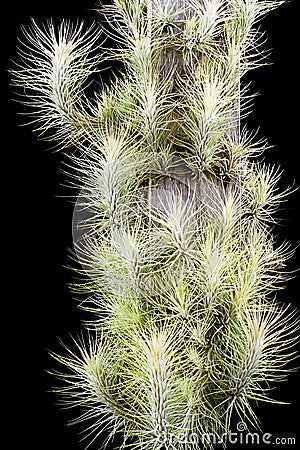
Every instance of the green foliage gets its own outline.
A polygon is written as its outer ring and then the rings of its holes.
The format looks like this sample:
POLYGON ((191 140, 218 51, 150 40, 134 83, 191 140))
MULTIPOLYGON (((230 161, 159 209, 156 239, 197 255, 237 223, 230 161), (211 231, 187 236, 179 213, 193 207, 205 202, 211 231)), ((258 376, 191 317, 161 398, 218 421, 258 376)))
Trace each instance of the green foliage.
POLYGON ((114 50, 98 46, 100 32, 96 26, 86 30, 81 23, 73 27, 65 21, 57 28, 49 21, 42 29, 34 23, 24 32, 26 40, 20 52, 21 62, 12 72, 15 85, 23 88, 34 118, 35 127, 44 138, 56 140, 62 146, 75 146, 79 150, 70 154, 69 172, 82 192, 81 207, 90 212, 90 217, 83 225, 82 238, 74 246, 82 266, 82 280, 73 284, 74 290, 89 293, 81 307, 95 314, 86 337, 76 342, 74 351, 66 348, 64 356, 53 355, 66 368, 64 388, 59 389, 65 405, 78 405, 82 412, 75 422, 88 420, 87 436, 100 443, 103 430, 109 431, 109 439, 119 432, 125 437, 122 446, 140 449, 193 449, 202 447, 201 436, 209 432, 219 436, 229 431, 233 411, 255 426, 259 422, 252 408, 252 400, 275 401, 268 395, 273 382, 283 381, 291 369, 299 324, 296 313, 274 298, 290 277, 284 266, 293 253, 287 243, 277 244, 273 234, 276 212, 291 189, 279 190, 280 170, 258 162, 257 158, 267 147, 265 142, 255 140, 240 123, 247 113, 251 96, 241 80, 247 71, 265 63, 265 56, 260 48, 261 36, 257 23, 261 17, 282 3, 277 1, 247 0, 162 1, 158 0, 114 0, 102 9, 109 22, 111 35, 117 43, 114 50), (121 62, 124 71, 88 100, 83 89, 100 63, 112 59, 121 62), (188 440, 194 432, 199 436, 199 444, 188 440))

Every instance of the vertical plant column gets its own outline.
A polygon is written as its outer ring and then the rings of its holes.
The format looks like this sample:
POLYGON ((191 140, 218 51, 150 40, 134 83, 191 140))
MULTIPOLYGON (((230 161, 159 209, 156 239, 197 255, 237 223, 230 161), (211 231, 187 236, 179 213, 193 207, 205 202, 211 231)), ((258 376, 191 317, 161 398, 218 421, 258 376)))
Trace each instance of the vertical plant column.
POLYGON ((259 421, 252 408, 253 400, 277 402, 268 396, 274 382, 283 381, 291 368, 299 325, 298 314, 275 297, 290 276, 284 268, 293 251, 287 243, 278 244, 273 232, 276 211, 291 189, 279 190, 280 171, 257 160, 267 147, 266 141, 256 141, 244 124, 251 96, 243 82, 244 73, 265 63, 258 23, 263 16, 282 2, 255 0, 114 0, 100 9, 109 22, 106 32, 116 41, 115 49, 105 49, 97 25, 87 30, 82 23, 74 26, 64 21, 56 27, 50 22, 40 29, 34 22, 26 29, 20 64, 12 71, 15 85, 23 88, 38 130, 45 138, 56 140, 61 147, 73 147, 66 153, 70 156, 69 173, 82 193, 80 207, 89 212, 75 249, 81 266, 81 280, 73 283, 74 290, 85 295, 82 307, 93 314, 83 338, 62 355, 53 355, 65 368, 65 385, 59 390, 65 404, 78 405, 79 415, 73 422, 86 422, 88 440, 102 443, 104 430, 110 440, 118 433, 124 438, 122 446, 153 450, 190 449, 208 447, 229 432, 233 413, 250 425, 257 426, 259 421), (87 99, 84 87, 107 60, 121 62, 122 72, 87 99))

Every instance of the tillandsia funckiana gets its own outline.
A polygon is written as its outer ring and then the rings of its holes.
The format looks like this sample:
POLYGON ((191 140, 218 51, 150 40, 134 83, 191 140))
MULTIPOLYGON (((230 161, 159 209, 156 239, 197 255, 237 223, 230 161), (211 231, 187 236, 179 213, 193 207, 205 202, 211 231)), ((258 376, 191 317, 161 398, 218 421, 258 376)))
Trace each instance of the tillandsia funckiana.
POLYGON ((102 20, 91 28, 63 21, 57 26, 50 21, 40 28, 34 21, 25 29, 20 62, 12 71, 14 84, 23 88, 35 128, 43 138, 56 141, 70 157, 67 171, 74 185, 81 190, 80 208, 87 211, 74 252, 82 267, 73 288, 86 296, 81 305, 91 315, 82 338, 62 355, 54 355, 65 367, 61 375, 65 382, 59 390, 64 403, 78 406, 77 422, 86 422, 89 439, 101 445, 118 434, 122 435, 121 448, 128 446, 143 449, 190 449, 214 445, 200 437, 211 433, 220 438, 228 433, 233 414, 250 425, 259 425, 252 405, 255 400, 277 402, 269 395, 274 383, 284 380, 291 369, 299 323, 296 312, 275 298, 290 276, 285 264, 294 252, 287 243, 278 244, 274 230, 276 212, 292 188, 279 189, 280 170, 263 162, 261 156, 268 144, 247 131, 245 122, 252 96, 242 78, 248 71, 266 63, 260 19, 283 2, 262 0, 115 0, 100 7, 102 20), (84 89, 94 75, 112 60, 118 62, 118 71, 94 93, 84 89), (105 35, 116 42, 112 48, 107 48, 105 35))

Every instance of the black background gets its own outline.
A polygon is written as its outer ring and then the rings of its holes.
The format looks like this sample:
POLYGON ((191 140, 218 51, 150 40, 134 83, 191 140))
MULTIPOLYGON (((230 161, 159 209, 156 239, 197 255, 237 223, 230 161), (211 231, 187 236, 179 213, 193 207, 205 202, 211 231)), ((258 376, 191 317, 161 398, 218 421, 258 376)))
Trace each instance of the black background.
MULTIPOLYGON (((53 366, 47 350, 59 350, 58 339, 67 340, 69 331, 74 334, 79 330, 81 314, 67 287, 72 275, 64 266, 68 263, 67 248, 72 246, 72 205, 65 196, 70 194, 63 186, 64 177, 61 171, 62 154, 50 152, 50 145, 38 140, 29 127, 20 127, 23 120, 17 113, 21 107, 11 101, 13 90, 9 87, 7 70, 11 65, 11 60, 16 58, 16 42, 21 24, 28 24, 29 18, 44 19, 49 16, 57 19, 67 17, 73 19, 84 18, 88 21, 98 18, 94 0, 40 2, 32 0, 7 2, 4 11, 2 4, 1 51, 2 162, 2 261, 6 271, 2 284, 2 326, 3 334, 1 352, 2 356, 3 394, 7 399, 7 406, 2 405, 7 424, 4 428, 2 439, 7 435, 8 442, 5 448, 11 449, 28 448, 32 450, 75 450, 85 448, 79 441, 80 427, 68 427, 64 425, 70 416, 69 412, 61 411, 55 404, 55 396, 49 392, 54 381, 46 372, 53 366)), ((272 48, 271 65, 252 72, 249 77, 252 81, 252 91, 261 93, 255 100, 252 115, 248 118, 249 129, 260 127, 260 136, 266 136, 275 147, 267 153, 266 160, 280 165, 284 169, 283 186, 295 180, 296 186, 300 186, 298 154, 300 150, 299 143, 299 33, 298 28, 299 8, 296 0, 271 13, 263 23, 263 28, 267 30, 268 47, 272 48)), ((262 421, 262 431, 277 437, 295 437, 297 445, 293 449, 300 445, 299 420, 299 374, 292 374, 288 381, 277 390, 276 397, 293 403, 287 406, 260 405, 258 411, 262 421)), ((294 246, 299 244, 299 226, 298 209, 300 192, 296 192, 290 198, 281 214, 283 221, 277 231, 280 239, 288 239, 294 246)), ((299 279, 290 282, 284 294, 279 294, 283 300, 298 305, 299 279)), ((290 265, 292 269, 300 267, 299 250, 290 265)), ((245 448, 239 444, 231 448, 245 448)), ((277 445, 278 449, 290 447, 277 445)))

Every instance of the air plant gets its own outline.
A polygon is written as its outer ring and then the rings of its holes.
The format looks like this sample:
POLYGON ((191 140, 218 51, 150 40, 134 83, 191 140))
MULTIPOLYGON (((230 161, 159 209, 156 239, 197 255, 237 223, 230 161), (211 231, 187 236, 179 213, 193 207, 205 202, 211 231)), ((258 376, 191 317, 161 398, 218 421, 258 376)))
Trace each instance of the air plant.
POLYGON ((82 267, 73 288, 86 296, 81 306, 93 315, 80 339, 62 355, 52 355, 66 368, 60 375, 65 382, 59 390, 64 405, 78 405, 79 415, 73 422, 86 422, 89 441, 104 445, 118 433, 123 437, 121 448, 182 450, 202 447, 201 435, 212 433, 219 437, 229 432, 233 414, 238 414, 245 423, 258 426, 259 421, 253 409, 253 400, 276 402, 270 395, 273 383, 284 380, 292 369, 299 322, 296 312, 276 299, 276 294, 291 276, 284 267, 294 252, 287 243, 278 244, 274 234, 275 215, 292 187, 280 191, 280 170, 260 162, 259 157, 267 147, 266 141, 259 141, 241 125, 249 111, 251 95, 242 78, 248 71, 266 63, 266 55, 261 46, 264 41, 258 23, 264 15, 283 3, 276 0, 114 0, 100 7, 108 25, 87 27, 81 23, 73 25, 64 20, 58 27, 49 21, 40 29, 34 21, 24 31, 20 63, 12 72, 14 84, 22 88, 35 128, 44 139, 56 141, 69 155, 68 174, 81 192, 79 206, 88 214, 81 224, 80 238, 75 241, 75 254, 82 267), (119 62, 118 74, 88 98, 84 89, 95 73, 111 60, 119 62), (106 48, 103 33, 115 40, 114 48, 106 48), (200 437, 198 444, 188 438, 195 434, 200 437))

